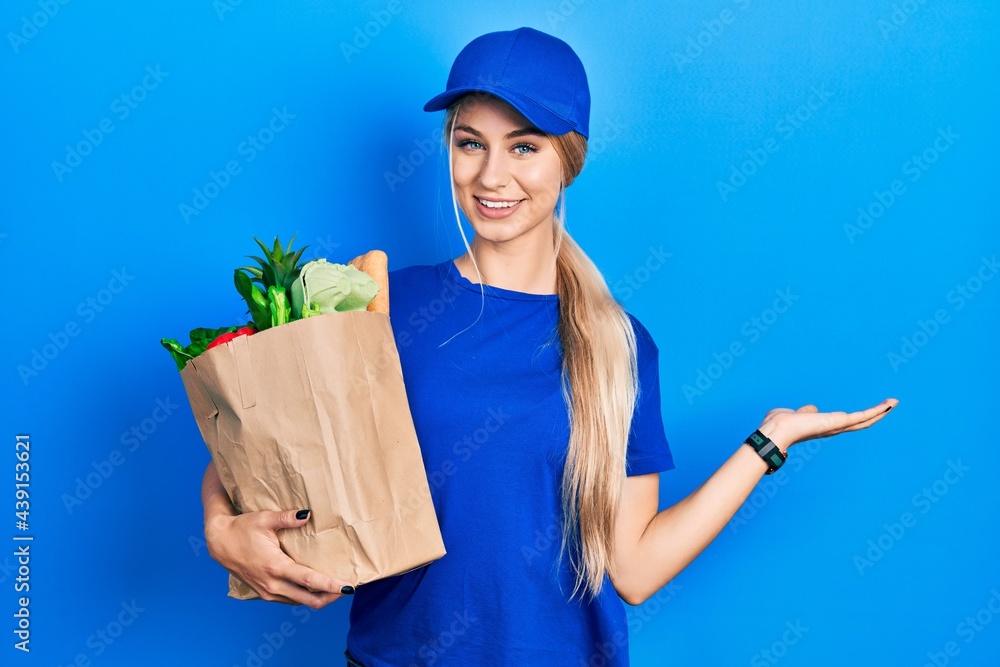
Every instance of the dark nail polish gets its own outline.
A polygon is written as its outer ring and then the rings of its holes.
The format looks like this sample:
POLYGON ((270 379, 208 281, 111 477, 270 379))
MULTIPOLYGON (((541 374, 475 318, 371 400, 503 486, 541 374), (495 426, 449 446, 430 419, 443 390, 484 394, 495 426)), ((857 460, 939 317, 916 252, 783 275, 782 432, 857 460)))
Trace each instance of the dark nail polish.
POLYGON ((341 589, 341 593, 346 595, 355 593, 355 588, 352 586, 343 586, 341 589))
POLYGON ((893 406, 891 405, 886 408, 885 412, 887 412, 892 409, 893 406))
POLYGON ((308 518, 310 513, 310 509, 304 509, 298 511, 295 515, 296 519, 301 520, 308 518))

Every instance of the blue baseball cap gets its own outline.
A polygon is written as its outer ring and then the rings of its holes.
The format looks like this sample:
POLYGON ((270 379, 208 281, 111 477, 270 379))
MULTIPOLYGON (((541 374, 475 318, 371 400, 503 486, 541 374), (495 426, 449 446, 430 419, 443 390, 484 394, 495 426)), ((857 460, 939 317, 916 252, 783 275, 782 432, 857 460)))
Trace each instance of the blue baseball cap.
POLYGON ((580 59, 568 44, 553 36, 528 27, 522 27, 515 30, 488 33, 476 38, 462 49, 454 61, 448 78, 446 91, 434 97, 422 107, 429 112, 445 109, 463 95, 474 92, 490 93, 507 102, 539 129, 549 134, 560 135, 574 130, 587 137, 589 133, 590 95, 586 73, 580 59))

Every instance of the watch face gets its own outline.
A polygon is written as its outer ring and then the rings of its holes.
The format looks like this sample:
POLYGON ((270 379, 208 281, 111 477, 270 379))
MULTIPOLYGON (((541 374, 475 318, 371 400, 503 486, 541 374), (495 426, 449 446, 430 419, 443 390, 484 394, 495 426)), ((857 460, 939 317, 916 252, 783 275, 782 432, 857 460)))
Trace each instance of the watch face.
POLYGON ((764 444, 765 440, 759 434, 755 432, 750 437, 754 444, 758 446, 764 444))

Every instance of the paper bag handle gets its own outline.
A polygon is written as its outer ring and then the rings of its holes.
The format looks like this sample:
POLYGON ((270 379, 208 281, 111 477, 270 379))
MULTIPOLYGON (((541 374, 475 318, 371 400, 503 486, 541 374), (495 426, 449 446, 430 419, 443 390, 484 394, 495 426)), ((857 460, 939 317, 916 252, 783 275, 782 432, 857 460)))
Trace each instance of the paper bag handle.
POLYGON ((242 402, 243 409, 254 407, 256 403, 248 336, 238 336, 230 342, 234 354, 238 381, 242 402))

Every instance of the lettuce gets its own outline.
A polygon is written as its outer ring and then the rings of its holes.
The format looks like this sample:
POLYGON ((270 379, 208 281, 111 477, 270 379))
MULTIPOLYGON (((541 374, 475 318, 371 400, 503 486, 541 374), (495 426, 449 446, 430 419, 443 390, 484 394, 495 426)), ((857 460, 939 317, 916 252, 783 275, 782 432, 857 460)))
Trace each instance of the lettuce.
POLYGON ((297 319, 314 315, 336 312, 364 311, 377 293, 379 288, 375 280, 352 265, 329 263, 323 258, 306 263, 290 289, 291 297, 292 318, 297 319))

